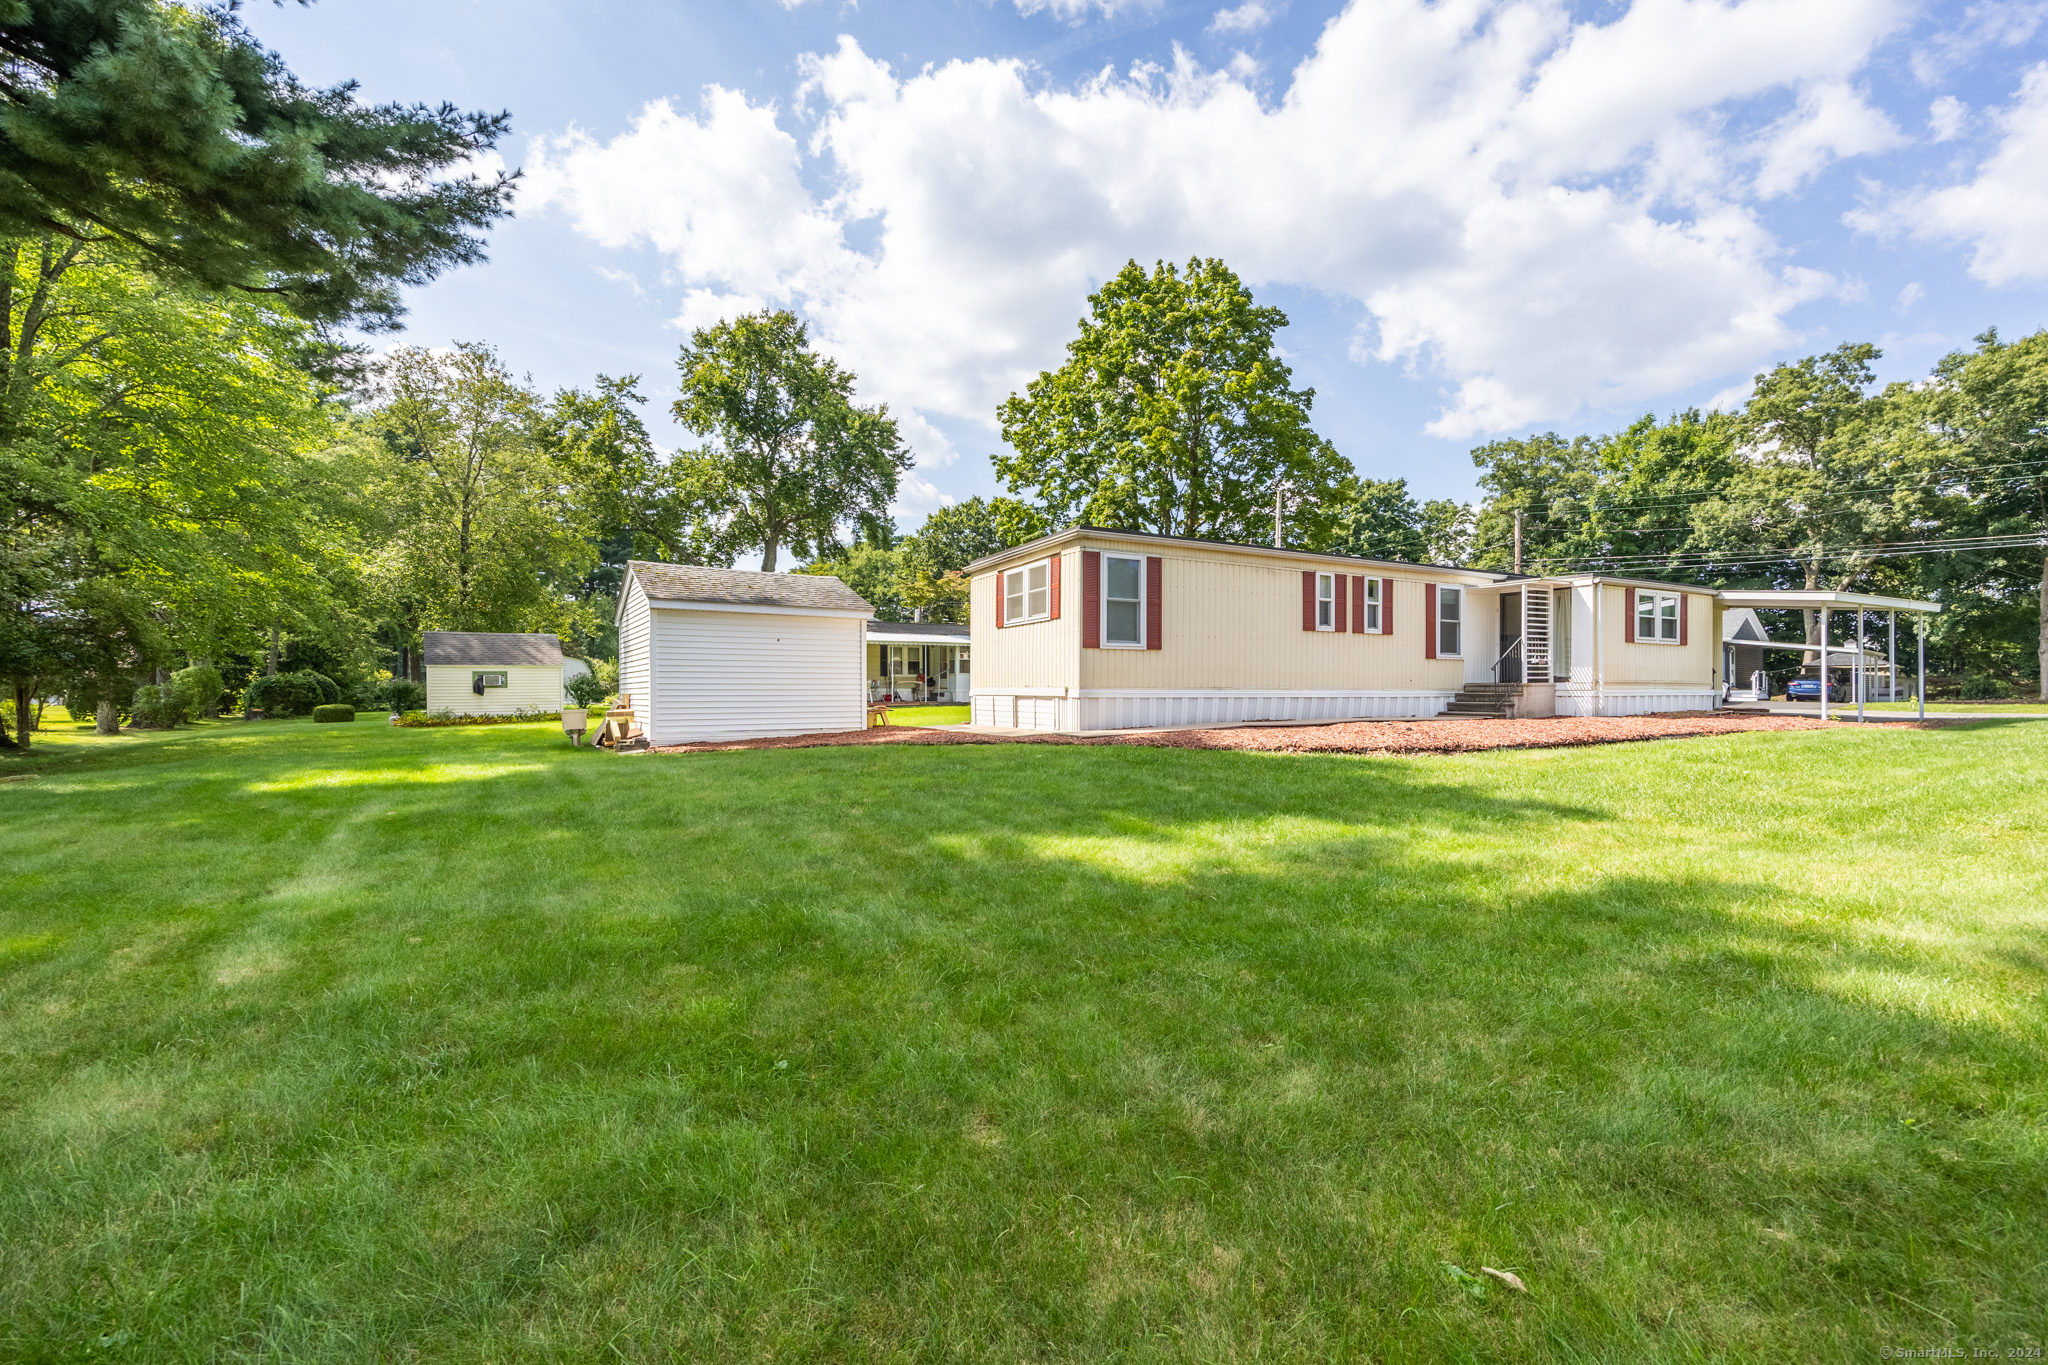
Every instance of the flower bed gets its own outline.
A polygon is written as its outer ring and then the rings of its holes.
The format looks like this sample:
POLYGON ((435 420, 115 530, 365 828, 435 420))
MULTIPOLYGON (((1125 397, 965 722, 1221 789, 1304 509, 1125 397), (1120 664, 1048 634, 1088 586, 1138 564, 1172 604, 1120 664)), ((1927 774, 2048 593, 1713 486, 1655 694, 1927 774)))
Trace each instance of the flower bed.
POLYGON ((511 714, 479 715, 458 715, 451 712, 408 711, 402 714, 395 724, 402 727, 415 728, 458 726, 472 726, 559 721, 560 711, 522 711, 511 714))

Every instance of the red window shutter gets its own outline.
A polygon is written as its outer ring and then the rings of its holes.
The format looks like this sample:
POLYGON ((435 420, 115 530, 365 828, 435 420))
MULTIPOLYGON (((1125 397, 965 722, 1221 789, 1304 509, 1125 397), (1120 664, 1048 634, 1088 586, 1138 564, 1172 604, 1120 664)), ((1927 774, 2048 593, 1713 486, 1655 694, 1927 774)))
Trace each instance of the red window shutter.
POLYGON ((1425 658, 1434 659, 1438 657, 1437 644, 1437 584, 1425 584, 1425 658))
POLYGON ((1624 625, 1625 633, 1625 642, 1632 643, 1636 642, 1636 590, 1631 587, 1625 589, 1624 625))
POLYGON ((1049 611, 1048 619, 1059 619, 1061 611, 1061 571, 1063 556, 1056 554, 1050 558, 1048 567, 1049 611))
POLYGON ((1392 611, 1394 591, 1394 580, 1390 579, 1381 579, 1381 602, 1380 625, 1381 633, 1391 635, 1393 631, 1393 618, 1392 611))
POLYGON ((1349 613, 1348 595, 1349 575, 1335 574, 1333 585, 1334 598, 1333 611, 1333 629, 1340 634, 1346 631, 1349 613))
POLYGON ((1101 629, 1101 551, 1084 550, 1082 554, 1083 584, 1083 648, 1100 649, 1101 629))
POLYGON ((1146 577, 1145 593, 1146 597, 1146 650, 1158 650, 1163 648, 1163 559, 1158 556, 1147 556, 1145 561, 1146 577))
POLYGON ((1366 629, 1365 619, 1366 597, 1366 579, 1361 576, 1352 576, 1352 603, 1351 612, 1353 633, 1364 633, 1366 629))
POLYGON ((1316 576, 1313 571, 1302 571, 1302 630, 1312 632, 1315 628, 1315 604, 1316 576))
POLYGON ((1004 614, 1005 610, 1007 571, 999 571, 996 576, 996 597, 995 608, 996 626, 999 630, 1005 626, 1004 614))
POLYGON ((1680 634, 1679 632, 1679 643, 1683 646, 1688 643, 1689 629, 1689 595, 1680 593, 1678 601, 1680 634))

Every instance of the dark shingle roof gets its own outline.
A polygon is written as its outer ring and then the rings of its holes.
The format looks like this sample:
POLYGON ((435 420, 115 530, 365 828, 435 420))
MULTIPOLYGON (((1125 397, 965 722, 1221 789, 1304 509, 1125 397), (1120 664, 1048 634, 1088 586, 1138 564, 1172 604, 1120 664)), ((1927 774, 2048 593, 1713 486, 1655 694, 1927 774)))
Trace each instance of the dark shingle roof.
POLYGON ((424 663, 428 665, 517 666, 560 666, 563 658, 558 637, 552 634, 538 634, 428 631, 423 636, 424 663))
POLYGON ((823 610, 871 612, 872 606, 836 577, 822 575, 768 573, 633 561, 628 564, 648 598, 658 601, 701 602, 823 610))
POLYGON ((869 622, 869 635, 882 634, 925 637, 943 640, 965 641, 971 636, 971 627, 965 623, 899 622, 877 620, 869 622))

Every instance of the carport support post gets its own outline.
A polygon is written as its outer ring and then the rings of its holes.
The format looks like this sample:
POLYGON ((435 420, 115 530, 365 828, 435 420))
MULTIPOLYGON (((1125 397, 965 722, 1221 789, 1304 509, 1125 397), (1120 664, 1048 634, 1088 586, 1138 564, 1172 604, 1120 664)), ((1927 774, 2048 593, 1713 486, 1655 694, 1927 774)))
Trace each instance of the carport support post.
POLYGON ((1827 607, 1821 607, 1819 614, 1819 677, 1820 718, 1824 721, 1828 718, 1829 673, 1828 664, 1828 639, 1831 613, 1827 607))
POLYGON ((1866 613, 1860 606, 1856 613, 1856 653, 1852 676, 1852 686, 1855 692, 1857 721, 1861 724, 1864 720, 1864 696, 1866 689, 1866 677, 1865 666, 1866 658, 1865 639, 1866 613))
POLYGON ((1887 701, 1896 702, 1897 665, 1896 658, 1896 608, 1888 611, 1888 648, 1887 701))
POLYGON ((1916 687, 1918 719, 1925 721, 1926 686, 1926 663, 1925 659, 1926 627, 1925 613, 1916 615, 1917 663, 1917 682, 1916 687))

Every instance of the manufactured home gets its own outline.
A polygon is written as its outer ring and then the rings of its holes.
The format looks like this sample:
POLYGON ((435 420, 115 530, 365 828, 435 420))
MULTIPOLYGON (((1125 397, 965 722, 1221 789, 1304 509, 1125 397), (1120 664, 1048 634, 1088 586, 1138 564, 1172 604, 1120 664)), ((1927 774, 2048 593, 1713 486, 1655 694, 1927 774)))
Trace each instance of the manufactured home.
POLYGON ((820 575, 765 573, 629 561, 618 606, 619 685, 649 742, 658 745, 754 738, 862 728, 868 706, 865 629, 874 609, 838 578, 820 575))
POLYGON ((1719 697, 1723 651, 1716 591, 1698 586, 1612 576, 1541 576, 1350 557, 1078 526, 972 563, 972 719, 978 725, 1051 730, 1101 730, 1253 721, 1473 715, 1616 715, 1711 709, 1719 697))

